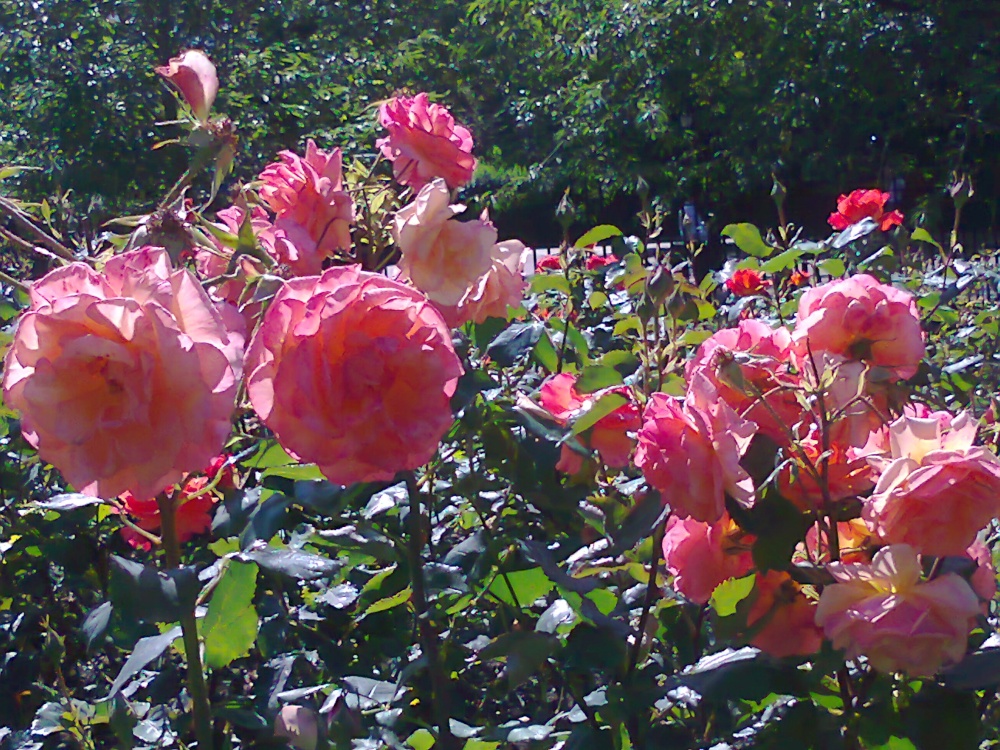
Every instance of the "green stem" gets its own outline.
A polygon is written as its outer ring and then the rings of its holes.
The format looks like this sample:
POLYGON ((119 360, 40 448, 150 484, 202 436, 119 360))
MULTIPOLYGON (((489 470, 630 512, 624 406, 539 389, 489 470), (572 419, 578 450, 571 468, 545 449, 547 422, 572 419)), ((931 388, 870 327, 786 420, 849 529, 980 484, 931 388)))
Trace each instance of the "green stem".
MULTIPOLYGON (((187 674, 188 688, 191 696, 194 726, 199 750, 213 750, 211 712, 206 683, 201 658, 195 613, 193 608, 183 614, 180 621, 187 664, 187 674)), ((180 568, 180 546, 176 528, 176 504, 174 498, 161 494, 157 499, 161 520, 161 536, 167 568, 180 568)))
POLYGON ((410 502, 409 527, 407 546, 409 561, 413 603, 415 608, 422 649, 427 660, 432 686, 432 708, 438 728, 438 739, 442 750, 458 750, 460 744, 450 730, 449 699, 450 690, 448 680, 439 657, 438 636, 430 616, 424 586, 423 561, 421 556, 423 531, 429 526, 429 516, 426 524, 420 497, 420 491, 414 472, 406 472, 404 476, 410 502))

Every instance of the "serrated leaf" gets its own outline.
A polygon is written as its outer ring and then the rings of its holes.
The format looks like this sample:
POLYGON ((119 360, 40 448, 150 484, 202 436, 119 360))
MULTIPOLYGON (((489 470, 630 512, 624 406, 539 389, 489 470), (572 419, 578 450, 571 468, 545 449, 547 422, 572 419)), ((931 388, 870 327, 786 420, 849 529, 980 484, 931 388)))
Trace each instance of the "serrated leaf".
POLYGON ((740 250, 754 257, 762 258, 770 256, 775 249, 764 241, 758 228, 750 223, 729 224, 721 230, 721 235, 731 238, 740 250))
POLYGON ((237 658, 246 655, 257 639, 258 617, 253 605, 258 569, 256 563, 243 563, 232 561, 219 581, 208 607, 202 626, 206 664, 213 668, 225 667, 237 658))
POLYGON ((594 227, 583 235, 574 243, 575 247, 582 248, 586 248, 613 237, 622 236, 622 231, 615 226, 606 224, 594 227))

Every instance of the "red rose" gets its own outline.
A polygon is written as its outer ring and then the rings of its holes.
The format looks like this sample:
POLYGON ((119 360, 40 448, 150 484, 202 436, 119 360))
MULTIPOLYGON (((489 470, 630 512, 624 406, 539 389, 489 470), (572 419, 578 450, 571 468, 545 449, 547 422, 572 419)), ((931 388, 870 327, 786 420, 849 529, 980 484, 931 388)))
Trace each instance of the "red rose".
POLYGON ((885 214, 884 207, 891 194, 872 189, 867 191, 859 189, 838 198, 837 211, 829 216, 828 221, 833 229, 842 231, 866 218, 870 218, 879 224, 879 228, 883 231, 887 231, 893 227, 901 224, 904 218, 902 213, 897 210, 885 214))
POLYGON ((745 268, 737 270, 730 278, 725 281, 725 286, 736 296, 743 297, 762 294, 765 290, 771 286, 771 281, 763 279, 760 273, 754 269, 745 268))

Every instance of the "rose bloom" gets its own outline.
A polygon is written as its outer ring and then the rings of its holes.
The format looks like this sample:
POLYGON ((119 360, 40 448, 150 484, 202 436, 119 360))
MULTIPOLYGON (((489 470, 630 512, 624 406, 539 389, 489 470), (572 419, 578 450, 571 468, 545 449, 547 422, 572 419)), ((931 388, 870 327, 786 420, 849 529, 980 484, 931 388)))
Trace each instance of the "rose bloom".
POLYGON ((752 480, 738 464, 757 429, 754 424, 740 418, 723 402, 718 402, 709 412, 688 402, 683 403, 663 393, 654 393, 647 403, 638 435, 634 463, 642 471, 648 483, 662 493, 676 515, 711 523, 718 521, 725 511, 726 492, 745 505, 752 504, 753 489, 752 480))
POLYGON ((805 291, 800 297, 797 321, 793 337, 799 355, 805 357, 809 350, 813 352, 825 351, 888 369, 896 378, 907 379, 914 375, 925 350, 923 336, 915 302, 911 294, 879 282, 868 274, 859 274, 846 279, 834 281, 805 291))
POLYGON ((471 154, 473 147, 472 135, 466 128, 456 124, 450 112, 443 106, 430 103, 427 93, 421 93, 413 97, 396 97, 382 104, 379 111, 380 124, 388 130, 388 136, 375 142, 384 157, 392 162, 395 179, 416 191, 436 178, 442 178, 449 188, 456 189, 467 184, 472 178, 477 162, 471 154))
POLYGON ((954 573, 940 575, 930 581, 921 581, 921 567, 916 550, 908 545, 901 544, 884 547, 876 553, 870 565, 855 563, 832 563, 826 567, 838 582, 824 587, 816 614, 816 621, 836 648, 845 650, 848 660, 864 655, 876 669, 885 672, 904 672, 913 676, 932 676, 945 666, 960 660, 965 654, 968 636, 979 610, 978 598, 967 582, 954 573))
POLYGON ((978 539, 966 550, 966 556, 978 565, 969 579, 969 583, 983 605, 981 609, 984 614, 989 614, 989 605, 995 597, 998 589, 996 573, 993 563, 992 549, 982 541, 978 539))
POLYGON ((166 66, 155 67, 155 71, 173 84, 178 90, 198 120, 203 123, 207 122, 210 110, 218 92, 219 85, 216 68, 204 52, 197 50, 187 50, 179 56, 171 58, 166 66))
POLYGON ((710 524, 689 518, 683 519, 673 515, 668 519, 662 547, 666 567, 674 577, 673 588, 692 602, 703 605, 707 603, 716 587, 727 579, 743 577, 754 567, 750 549, 755 537, 744 533, 725 512, 717 522, 710 524))
MULTIPOLYGON (((597 451, 602 461, 611 468, 619 468, 627 465, 636 441, 628 434, 638 429, 641 424, 640 410, 630 389, 623 386, 607 388, 591 394, 579 394, 574 387, 578 376, 569 373, 562 373, 549 378, 541 387, 539 393, 539 403, 560 424, 567 425, 580 416, 594 403, 606 394, 617 394, 626 398, 626 403, 600 419, 597 423, 576 438, 585 446, 597 451)), ((582 466, 583 457, 567 445, 563 443, 560 461, 556 468, 568 474, 576 474, 582 466)))
POLYGON ((248 391, 253 408, 290 454, 304 461, 314 462, 330 480, 342 484, 390 480, 399 472, 414 469, 432 459, 440 440, 453 422, 450 401, 462 370, 447 327, 437 310, 417 290, 377 274, 361 271, 359 265, 331 268, 318 277, 302 277, 286 282, 274 298, 248 348, 245 365, 248 391))
MULTIPOLYGON (((211 527, 212 520, 211 512, 219 497, 211 491, 204 491, 211 479, 203 476, 187 480, 181 489, 177 499, 175 521, 178 541, 182 543, 207 532, 211 527)), ((124 509, 129 515, 134 517, 136 525, 147 531, 154 532, 160 529, 162 521, 158 504, 156 499, 139 500, 131 493, 127 492, 120 496, 124 509)), ((130 546, 137 549, 150 550, 152 545, 149 539, 130 528, 126 527, 121 530, 123 537, 130 546)), ((169 497, 174 495, 175 489, 171 487, 164 490, 169 497)))
POLYGON ((547 255, 538 259, 535 265, 535 270, 548 272, 551 271, 561 271, 562 269, 559 255, 547 255))
POLYGON ((587 271, 595 271, 599 269, 618 262, 618 258, 613 254, 603 256, 596 254, 589 254, 585 261, 585 267, 587 271))
MULTIPOLYGON (((839 545, 839 561, 844 562, 868 562, 870 558, 868 551, 872 543, 871 533, 860 517, 849 521, 837 523, 837 541, 839 545)), ((826 538, 819 542, 820 536, 817 524, 813 523, 807 532, 804 545, 806 552, 807 560, 814 562, 831 562, 826 538)))
POLYGON ((738 297, 742 297, 763 294, 773 283, 769 280, 765 280, 756 269, 746 268, 736 270, 730 278, 726 279, 725 284, 726 288, 738 297))
POLYGON ((978 532, 1000 514, 1000 459, 987 448, 973 445, 977 426, 967 413, 961 413, 946 427, 937 419, 922 419, 903 415, 889 426, 891 455, 883 458, 874 457, 870 459, 881 474, 873 494, 863 509, 863 516, 870 527, 884 543, 908 543, 923 553, 937 556, 962 555, 973 542, 978 532))
POLYGON ((793 287, 799 287, 805 285, 810 277, 808 271, 796 269, 791 274, 789 278, 789 284, 793 287))
POLYGON ((700 345, 693 359, 688 362, 686 370, 691 396, 697 404, 706 409, 713 400, 721 398, 737 413, 758 424, 760 432, 767 435, 780 445, 788 444, 790 430, 802 420, 802 408, 798 401, 795 389, 799 378, 788 371, 792 343, 790 333, 784 328, 773 329, 765 323, 755 319, 740 321, 737 327, 718 331, 700 345), (705 377, 715 388, 700 395, 694 393, 691 384, 699 382, 696 372, 705 377), (760 396, 764 397, 766 404, 762 403, 760 396))
POLYGON ((52 271, 30 287, 30 307, 22 317, 5 360, 3 387, 4 402, 21 413, 22 430, 27 441, 81 493, 112 498, 128 490, 138 497, 150 497, 180 480, 185 472, 201 468, 221 450, 231 430, 231 416, 241 369, 244 323, 232 308, 215 304, 188 270, 173 268, 164 249, 147 247, 112 257, 101 274, 80 262, 52 271))
POLYGON ((886 214, 884 209, 886 202, 890 199, 890 194, 875 189, 867 190, 859 189, 838 198, 837 211, 829 216, 828 221, 833 229, 841 231, 867 218, 874 220, 882 231, 887 231, 893 227, 902 224, 904 216, 898 209, 886 214))
POLYGON ((445 306, 458 305, 481 276, 489 271, 492 265, 497 234, 485 211, 479 219, 468 222, 457 222, 452 218, 466 209, 462 204, 449 205, 450 196, 444 181, 438 178, 421 189, 413 203, 399 210, 394 218, 393 235, 402 256, 398 264, 402 275, 434 302, 445 306))
POLYGON ((323 260, 337 250, 345 250, 351 247, 350 225, 354 222, 354 202, 343 186, 342 155, 339 147, 330 152, 322 151, 311 138, 307 143, 305 158, 287 150, 279 154, 280 161, 267 166, 258 177, 264 183, 260 190, 260 197, 276 215, 274 227, 282 232, 287 243, 278 247, 287 256, 278 259, 291 266, 296 275, 319 274, 323 260))
POLYGON ((506 319, 508 308, 519 306, 523 300, 524 291, 527 285, 523 273, 525 246, 520 241, 512 240, 499 243, 494 246, 492 264, 489 270, 474 283, 456 306, 436 305, 450 327, 458 327, 467 322, 480 323, 491 317, 506 319))
POLYGON ((756 598, 751 607, 747 617, 748 626, 757 631, 750 639, 750 644, 776 658, 812 655, 819 651, 822 644, 822 633, 814 622, 816 607, 815 601, 806 596, 801 586, 785 572, 773 570, 756 576, 755 585, 756 598))
MULTIPOLYGON (((871 467, 865 455, 853 447, 832 441, 826 451, 827 459, 826 492, 831 503, 837 503, 867 493, 874 485, 871 467)), ((778 485, 782 495, 793 502, 803 511, 826 508, 826 498, 822 485, 797 452, 791 452, 791 460, 785 464, 779 472, 778 485)), ((818 427, 814 425, 807 437, 797 442, 822 480, 822 464, 820 458, 824 454, 818 427)))

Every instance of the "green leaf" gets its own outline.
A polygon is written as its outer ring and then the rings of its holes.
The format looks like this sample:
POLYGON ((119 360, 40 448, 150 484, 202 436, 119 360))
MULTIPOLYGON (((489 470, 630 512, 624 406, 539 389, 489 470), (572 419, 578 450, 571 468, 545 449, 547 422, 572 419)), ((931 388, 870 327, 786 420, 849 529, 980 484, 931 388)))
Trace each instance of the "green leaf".
POLYGON ((564 274, 540 274, 533 276, 529 287, 532 294, 539 294, 548 291, 557 291, 567 295, 571 293, 570 283, 564 274))
POLYGON ((206 663, 209 667, 218 668, 226 666, 234 660, 247 654, 256 641, 258 626, 258 615, 253 605, 258 569, 256 564, 231 561, 213 593, 202 627, 206 663))
POLYGON ((489 591, 499 599, 512 606, 518 605, 525 607, 547 594, 552 588, 554 584, 540 567, 525 570, 509 572, 504 575, 498 574, 489 587, 489 591), (511 594, 511 587, 517 600, 516 604, 511 594))
POLYGON ((533 355, 536 361, 544 368, 550 372, 555 372, 558 365, 558 354, 548 334, 544 333, 538 341, 533 350, 533 355))
POLYGON ((35 167, 12 165, 0 167, 0 182, 9 177, 15 176, 21 172, 29 170, 40 171, 41 168, 35 167))
POLYGON ((768 257, 775 249, 764 241, 759 230, 755 225, 748 223, 729 224, 721 230, 721 235, 731 238, 740 250, 752 256, 760 258, 768 257))
POLYGON ((910 237, 911 241, 919 241, 931 244, 939 250, 943 250, 942 246, 940 245, 926 229, 922 227, 917 227, 912 233, 910 237))
POLYGON ((737 605, 750 594, 753 589, 755 579, 755 575, 751 575, 741 578, 731 578, 724 581, 716 587, 711 596, 710 603, 720 617, 727 617, 736 613, 737 605))
POLYGON ((410 600, 412 592, 410 587, 406 587, 395 594, 391 596, 375 601, 364 611, 359 619, 362 619, 367 616, 392 609, 410 600))
POLYGON ((593 311, 599 309, 608 303, 608 296, 604 292, 598 291, 593 291, 588 297, 588 304, 593 311))
POLYGON ((435 740, 433 736, 429 730, 421 728, 416 731, 406 740, 406 744, 415 750, 428 750, 434 746, 435 740))
POLYGON ((583 368, 574 387, 578 393, 585 394, 591 393, 611 386, 620 385, 623 381, 622 377, 614 367, 599 365, 594 365, 583 368))
POLYGON ((178 622, 182 615, 193 609, 200 587, 195 569, 189 566, 167 571, 162 571, 152 566, 147 566, 113 555, 110 559, 110 597, 117 613, 127 618, 145 622, 178 622))
POLYGON ((586 248, 613 237, 622 236, 621 230, 612 225, 600 225, 593 228, 580 237, 574 244, 577 248, 586 248))
POLYGON ((792 268, 803 253, 801 250, 793 248, 785 251, 767 261, 760 266, 760 270, 765 273, 774 273, 792 268))
POLYGON ((475 739, 469 739, 462 750, 497 750, 500 746, 500 742, 491 742, 475 739))
POLYGON ((560 643, 556 637, 542 633, 526 631, 514 631, 500 636, 479 652, 479 657, 485 660, 490 659, 506 658, 506 675, 512 688, 517 687, 534 674, 556 649, 560 643))
POLYGON ((639 360, 634 353, 628 350, 612 350, 603 355, 597 363, 602 366, 613 367, 625 378, 635 372, 639 365, 639 360))
POLYGON ((536 345, 544 332, 544 326, 541 322, 534 322, 514 323, 496 337, 487 349, 487 354, 494 361, 504 367, 513 366, 520 356, 536 345))
POLYGON ((834 277, 842 277, 846 270, 846 266, 844 261, 838 258, 828 258, 817 263, 817 266, 821 271, 834 277))
POLYGON ((622 395, 615 393, 606 393, 594 402, 587 411, 580 416, 573 425, 570 435, 578 435, 595 424, 601 419, 627 403, 627 399, 622 395))

